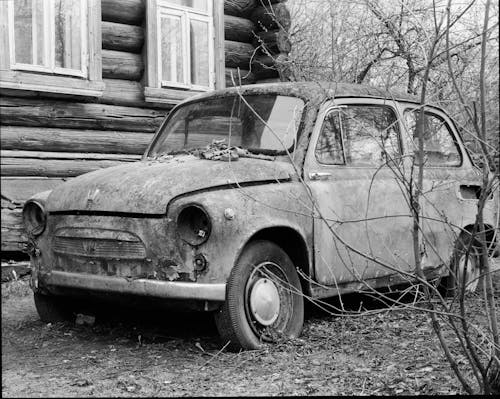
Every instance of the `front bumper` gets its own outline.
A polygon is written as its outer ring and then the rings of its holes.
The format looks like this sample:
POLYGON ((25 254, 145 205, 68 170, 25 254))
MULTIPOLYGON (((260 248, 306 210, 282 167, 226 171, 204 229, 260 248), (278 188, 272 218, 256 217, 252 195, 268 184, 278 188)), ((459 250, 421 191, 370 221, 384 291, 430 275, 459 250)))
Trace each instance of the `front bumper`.
POLYGON ((144 279, 129 279, 122 277, 117 277, 76 273, 55 270, 48 273, 40 273, 38 277, 39 282, 42 282, 42 286, 50 291, 51 287, 58 288, 56 287, 103 292, 136 295, 150 297, 170 299, 180 299, 206 301, 225 301, 226 284, 222 283, 213 284, 188 282, 173 282, 144 279))

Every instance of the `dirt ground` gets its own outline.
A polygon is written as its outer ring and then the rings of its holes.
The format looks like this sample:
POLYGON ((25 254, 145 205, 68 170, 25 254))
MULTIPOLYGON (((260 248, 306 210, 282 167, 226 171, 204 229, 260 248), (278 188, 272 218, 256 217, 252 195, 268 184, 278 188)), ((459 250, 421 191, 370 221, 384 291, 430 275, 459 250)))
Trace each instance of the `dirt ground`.
MULTIPOLYGON (((222 350, 212 318, 201 315, 183 315, 160 312, 136 312, 125 307, 107 310, 93 325, 78 325, 74 323, 43 324, 39 319, 26 281, 20 280, 2 284, 2 393, 3 397, 66 396, 191 396, 266 395, 358 395, 459 394, 463 392, 445 360, 425 315, 415 310, 388 311, 369 303, 370 298, 363 298, 364 304, 379 312, 355 317, 336 317, 313 309, 309 310, 303 334, 299 339, 255 351, 232 353, 222 350)), ((344 305, 356 308, 360 306, 360 297, 346 297, 344 305)), ((482 313, 482 307, 473 295, 470 299, 472 313, 482 313)), ((460 367, 465 368, 465 361, 458 360, 460 367)))

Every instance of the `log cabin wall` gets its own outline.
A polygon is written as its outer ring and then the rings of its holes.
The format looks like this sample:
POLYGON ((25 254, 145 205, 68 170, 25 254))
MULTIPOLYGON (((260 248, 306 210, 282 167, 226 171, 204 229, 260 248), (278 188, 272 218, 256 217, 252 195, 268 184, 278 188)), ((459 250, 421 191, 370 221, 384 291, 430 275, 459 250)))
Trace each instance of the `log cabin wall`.
MULTIPOLYGON (((1 157, 1 252, 15 252, 21 250, 25 242, 22 226, 21 213, 23 202, 35 193, 52 189, 65 180, 93 170, 138 160, 164 117, 175 102, 165 103, 146 102, 144 96, 144 85, 146 66, 146 0, 101 0, 102 64, 102 80, 105 87, 101 97, 95 98, 25 90, 1 89, 0 105, 1 157)), ((283 68, 276 68, 276 62, 284 62, 291 47, 286 32, 290 25, 290 14, 282 0, 224 0, 224 41, 225 83, 227 87, 237 84, 287 80, 283 68)))

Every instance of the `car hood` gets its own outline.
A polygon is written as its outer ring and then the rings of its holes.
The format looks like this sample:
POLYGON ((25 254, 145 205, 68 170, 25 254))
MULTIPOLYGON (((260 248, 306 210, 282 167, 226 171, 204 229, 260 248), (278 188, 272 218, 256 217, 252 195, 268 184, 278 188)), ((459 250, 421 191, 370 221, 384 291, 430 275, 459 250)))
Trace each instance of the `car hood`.
POLYGON ((69 211, 90 211, 119 212, 145 214, 165 214, 167 205, 171 199, 183 194, 212 188, 238 184, 281 181, 290 179, 294 172, 292 164, 285 162, 243 158, 230 162, 203 160, 191 155, 183 155, 160 161, 146 160, 99 170, 79 176, 55 188, 47 200, 48 212, 69 211))

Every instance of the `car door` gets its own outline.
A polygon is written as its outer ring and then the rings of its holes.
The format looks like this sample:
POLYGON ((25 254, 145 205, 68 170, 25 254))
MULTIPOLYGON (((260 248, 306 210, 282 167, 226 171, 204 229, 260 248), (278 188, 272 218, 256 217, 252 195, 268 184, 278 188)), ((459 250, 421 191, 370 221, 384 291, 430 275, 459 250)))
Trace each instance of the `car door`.
MULTIPOLYGON (((479 172, 474 169, 451 122, 445 113, 437 108, 427 107, 425 112, 424 133, 424 187, 421 201, 422 217, 422 246, 421 250, 423 267, 431 267, 448 264, 459 229, 474 221, 475 209, 479 192, 481 188, 479 172)), ((408 147, 408 153, 414 153, 418 145, 416 133, 416 124, 418 109, 413 105, 405 109, 403 119, 408 133, 407 137, 410 141, 408 147)))
POLYGON ((371 99, 343 99, 328 103, 320 110, 305 160, 305 178, 316 203, 314 226, 314 244, 315 280, 321 284, 332 286, 353 281, 369 280, 412 269, 412 248, 411 230, 412 225, 407 198, 399 174, 404 174, 405 163, 402 156, 403 152, 398 112, 391 101, 371 99))

